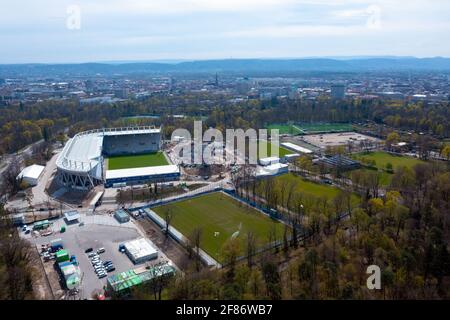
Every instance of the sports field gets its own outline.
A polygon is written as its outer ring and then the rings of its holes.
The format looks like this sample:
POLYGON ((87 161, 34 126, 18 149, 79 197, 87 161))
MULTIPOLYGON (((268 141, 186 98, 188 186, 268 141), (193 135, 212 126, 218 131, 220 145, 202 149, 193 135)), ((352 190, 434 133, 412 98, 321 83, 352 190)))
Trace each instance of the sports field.
POLYGON ((134 168, 155 166, 159 166, 168 165, 168 163, 163 153, 164 152, 158 152, 152 153, 138 155, 115 156, 107 158, 107 163, 108 170, 113 170, 130 168, 134 168))
POLYGON ((378 151, 380 152, 359 153, 353 157, 357 160, 366 159, 375 161, 375 166, 379 169, 386 169, 386 164, 391 163, 395 172, 395 168, 405 166, 410 168, 419 163, 424 163, 423 161, 418 159, 406 156, 400 156, 394 155, 384 152, 378 151))
POLYGON ((292 135, 301 134, 312 134, 316 133, 339 132, 343 132, 352 131, 353 129, 351 124, 343 123, 303 123, 301 124, 272 124, 267 127, 267 129, 278 129, 280 134, 294 134, 292 135))
POLYGON ((299 124, 295 126, 305 133, 309 133, 336 132, 341 132, 352 131, 353 129, 351 124, 345 123, 312 123, 308 124, 299 124))
POLYGON ((270 125, 266 128, 270 130, 273 129, 277 129, 279 130, 279 134, 290 134, 294 135, 302 133, 302 131, 290 124, 272 124, 270 125))
MULTIPOLYGON (((271 150, 272 146, 270 142, 264 140, 260 140, 258 146, 258 158, 261 158, 261 153, 260 155, 259 149, 260 147, 265 148, 266 148, 268 157, 272 156, 272 154, 271 150)), ((283 157, 288 154, 293 154, 294 152, 287 149, 281 146, 279 148, 279 157, 283 157)))
MULTIPOLYGON (((285 198, 287 198, 288 189, 291 184, 295 185, 295 189, 294 196, 298 197, 302 197, 302 201, 304 205, 308 205, 308 203, 318 199, 325 199, 330 202, 337 196, 340 190, 336 187, 330 185, 309 181, 299 176, 290 173, 275 177, 275 190, 279 193, 279 197, 281 200, 281 190, 284 189, 285 191, 285 198)), ((352 202, 355 206, 359 201, 359 197, 356 195, 352 195, 352 202)), ((261 184, 259 187, 259 192, 263 192, 264 188, 261 184)), ((266 183, 262 180, 262 184, 266 183)))
POLYGON ((231 238, 233 234, 240 240, 242 254, 244 253, 247 234, 248 231, 252 231, 257 240, 258 245, 262 245, 268 242, 269 232, 275 228, 278 240, 281 236, 284 228, 283 224, 275 221, 253 208, 246 206, 229 196, 221 192, 217 192, 198 197, 153 208, 152 210, 163 218, 169 211, 172 216, 171 225, 188 238, 196 228, 200 228, 202 234, 200 247, 219 262, 223 262, 222 248, 226 241, 231 238))

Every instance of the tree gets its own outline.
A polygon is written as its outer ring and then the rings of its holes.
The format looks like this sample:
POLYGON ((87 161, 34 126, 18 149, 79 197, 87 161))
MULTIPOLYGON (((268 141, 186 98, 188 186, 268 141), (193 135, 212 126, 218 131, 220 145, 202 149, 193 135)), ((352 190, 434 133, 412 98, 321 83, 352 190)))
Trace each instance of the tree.
POLYGON ((264 260, 262 264, 262 272, 266 287, 266 291, 269 298, 273 300, 280 300, 282 296, 281 287, 281 278, 277 266, 273 260, 264 260))
POLYGON ((400 137, 398 133, 394 131, 387 136, 386 141, 386 145, 387 149, 391 151, 392 150, 392 146, 400 141, 400 137))
POLYGON ((166 239, 169 235, 169 227, 170 227, 173 216, 173 210, 170 208, 168 208, 165 212, 164 216, 165 224, 165 228, 164 232, 166 239))
POLYGON ((3 270, 0 274, 0 299, 5 299, 20 300, 33 298, 33 291, 34 271, 33 266, 36 262, 33 256, 32 257, 30 244, 19 236, 17 230, 14 226, 9 218, 9 211, 8 213, 0 203, 0 270, 3 270))
POLYGON ((226 272, 227 278, 227 279, 231 279, 234 278, 234 273, 237 260, 238 257, 241 251, 240 245, 240 241, 236 238, 231 238, 227 240, 223 246, 222 250, 225 264, 228 269, 227 274, 226 272))
POLYGON ((442 157, 443 157, 448 160, 450 160, 450 144, 446 144, 448 145, 445 145, 441 152, 442 157))
POLYGON ((248 231, 247 233, 246 244, 246 251, 247 261, 247 265, 250 269, 253 265, 253 257, 256 251, 256 238, 253 232, 252 231, 248 231))
POLYGON ((200 248, 202 236, 202 229, 199 227, 195 227, 190 236, 190 243, 194 246, 196 255, 195 256, 195 262, 196 270, 199 271, 200 267, 200 248))

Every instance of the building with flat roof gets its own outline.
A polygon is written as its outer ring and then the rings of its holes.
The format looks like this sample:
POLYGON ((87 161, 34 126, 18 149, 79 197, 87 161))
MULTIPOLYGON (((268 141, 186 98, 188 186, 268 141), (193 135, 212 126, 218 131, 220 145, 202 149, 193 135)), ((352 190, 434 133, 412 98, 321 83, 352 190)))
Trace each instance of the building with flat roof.
POLYGON ((114 211, 114 216, 119 223, 125 223, 130 221, 130 217, 129 214, 122 209, 121 209, 114 211))
POLYGON ((44 166, 34 164, 32 165, 27 167, 22 170, 17 177, 18 180, 23 179, 21 180, 31 186, 36 186, 45 168, 44 166))
POLYGON ((261 158, 258 160, 260 164, 260 165, 265 166, 272 165, 270 164, 275 164, 280 162, 280 158, 278 157, 268 157, 264 158, 261 158))
POLYGON ((150 260, 158 258, 158 251, 153 245, 150 241, 144 238, 134 240, 124 243, 125 251, 128 256, 133 263, 136 264, 142 263, 150 260))
POLYGON ((351 170, 359 168, 361 166, 359 162, 346 157, 341 155, 336 155, 334 156, 328 157, 324 157, 319 159, 319 162, 323 164, 327 167, 340 170, 343 171, 351 170))
POLYGON ((169 276, 173 276, 176 272, 176 270, 170 262, 161 265, 157 265, 152 267, 148 269, 138 269, 130 270, 113 275, 107 278, 107 289, 113 294, 122 296, 130 293, 132 288, 140 285, 159 277, 169 276))
POLYGON ((331 86, 331 97, 334 99, 344 99, 345 97, 345 86, 342 84, 335 84, 331 86))
POLYGON ((288 164, 276 163, 265 166, 258 166, 256 172, 256 177, 259 178, 274 176, 286 173, 288 173, 288 164))
POLYGON ((313 151, 309 149, 302 147, 290 142, 285 142, 281 143, 282 146, 299 153, 306 154, 311 154, 313 151))
POLYGON ((75 210, 71 211, 69 211, 64 213, 64 219, 65 219, 67 223, 74 223, 78 221, 80 217, 80 214, 75 210))
POLYGON ((116 184, 126 183, 127 184, 142 184, 156 182, 166 182, 170 181, 179 180, 180 176, 180 171, 178 165, 166 165, 162 166, 145 167, 137 168, 133 168, 114 170, 107 170, 105 176, 105 187, 111 187, 116 184))

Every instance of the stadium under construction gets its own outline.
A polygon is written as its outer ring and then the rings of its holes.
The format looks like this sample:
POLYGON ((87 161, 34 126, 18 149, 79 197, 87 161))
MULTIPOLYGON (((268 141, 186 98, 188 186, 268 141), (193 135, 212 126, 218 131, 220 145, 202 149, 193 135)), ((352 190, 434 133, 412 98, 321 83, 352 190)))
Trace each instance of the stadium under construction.
POLYGON ((159 152, 161 148, 161 128, 153 127, 126 127, 122 128, 111 128, 97 129, 78 133, 66 143, 56 162, 57 170, 57 180, 66 187, 75 189, 88 190, 103 183, 107 187, 113 186, 112 179, 107 179, 113 176, 115 181, 119 181, 123 184, 134 184, 144 182, 154 182, 178 180, 180 175, 178 167, 173 165, 167 165, 149 168, 138 168, 141 170, 105 170, 105 158, 113 156, 134 155, 159 152), (123 178, 119 173, 124 172, 123 178))

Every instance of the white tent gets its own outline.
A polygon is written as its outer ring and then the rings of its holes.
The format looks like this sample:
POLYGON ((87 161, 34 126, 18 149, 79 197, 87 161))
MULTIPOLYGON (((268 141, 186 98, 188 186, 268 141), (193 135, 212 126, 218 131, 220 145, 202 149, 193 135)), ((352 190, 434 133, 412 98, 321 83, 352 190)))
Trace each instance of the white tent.
POLYGON ((44 166, 36 165, 32 165, 25 168, 21 171, 17 177, 17 179, 21 179, 29 185, 34 186, 38 184, 39 179, 43 172, 45 168, 44 166))

